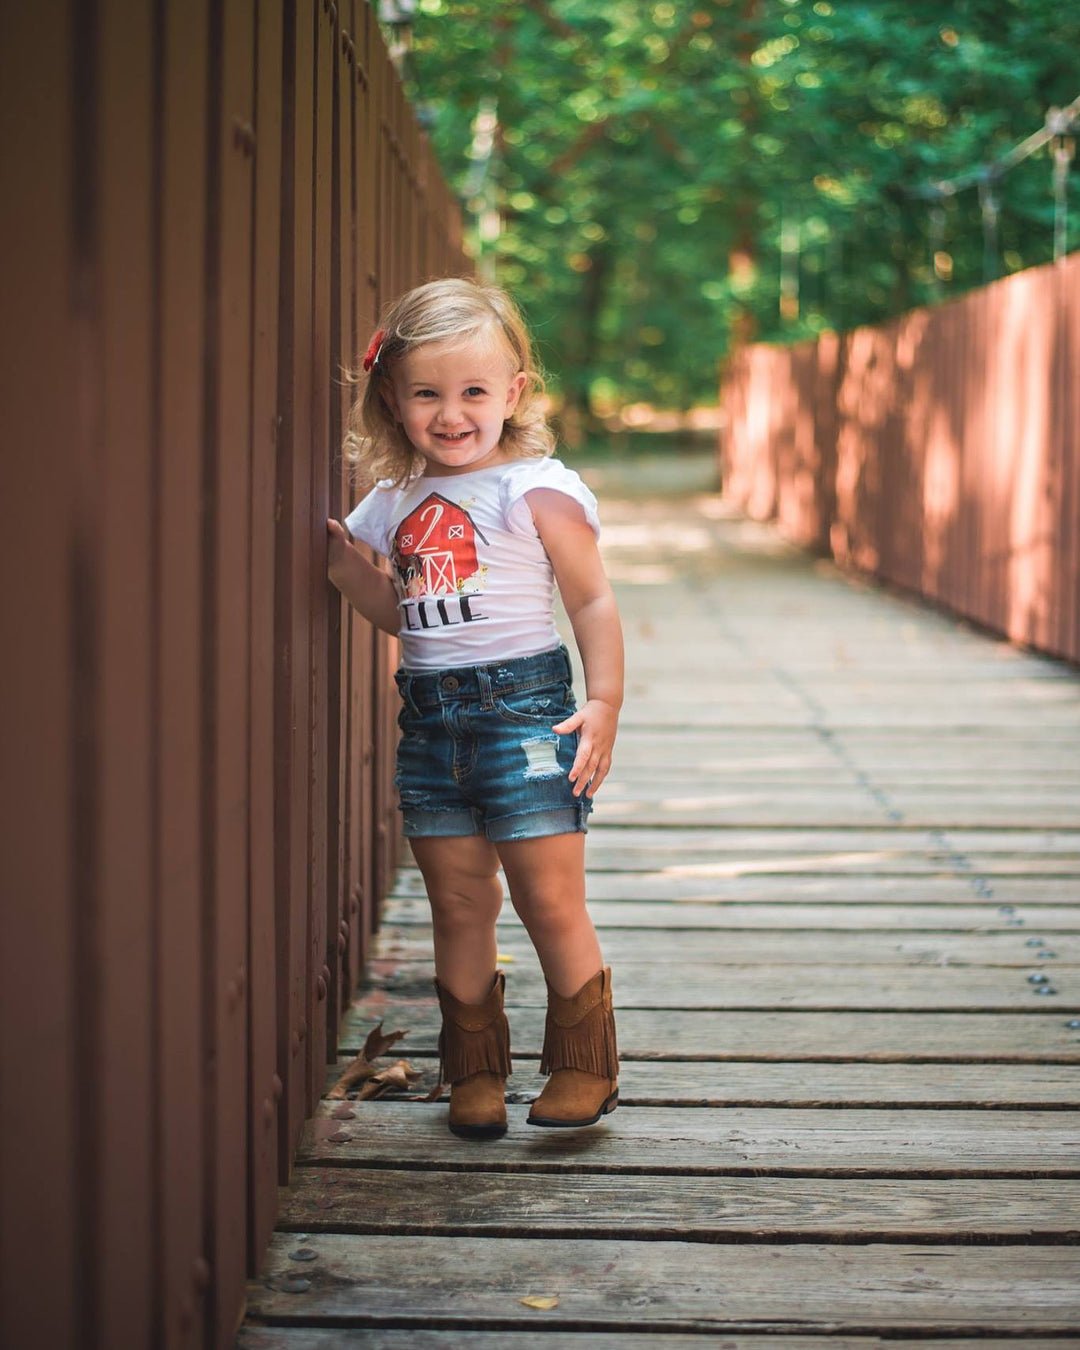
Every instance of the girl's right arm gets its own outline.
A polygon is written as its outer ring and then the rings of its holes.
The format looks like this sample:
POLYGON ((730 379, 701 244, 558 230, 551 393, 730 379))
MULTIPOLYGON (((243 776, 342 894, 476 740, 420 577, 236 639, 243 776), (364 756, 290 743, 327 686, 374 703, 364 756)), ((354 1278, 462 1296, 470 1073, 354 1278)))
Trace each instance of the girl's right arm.
POLYGON ((353 545, 347 532, 337 520, 328 519, 328 575, 330 580, 353 607, 378 628, 396 636, 400 626, 397 595, 393 583, 388 575, 375 566, 353 545))

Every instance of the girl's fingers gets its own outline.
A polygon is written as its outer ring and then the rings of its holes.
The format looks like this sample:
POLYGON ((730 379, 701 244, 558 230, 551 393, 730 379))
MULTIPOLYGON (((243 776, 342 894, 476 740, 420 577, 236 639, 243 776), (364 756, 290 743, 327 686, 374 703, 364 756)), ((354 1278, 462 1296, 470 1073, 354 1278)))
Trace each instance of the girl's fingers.
MULTIPOLYGON (((569 780, 574 786, 574 796, 581 796, 583 792, 592 797, 606 777, 610 762, 610 743, 606 751, 591 739, 590 734, 587 730, 578 747, 573 765, 568 775, 569 780)), ((579 709, 564 721, 552 726, 552 730, 560 734, 569 734, 585 724, 587 720, 584 709, 579 709)))
POLYGON ((590 798, 594 796, 604 781, 607 775, 607 770, 598 766, 587 780, 585 791, 590 798))
POLYGON ((580 750, 568 775, 569 781, 575 785, 574 796, 578 796, 588 779, 584 774, 589 760, 580 750))
POLYGON ((571 782, 576 784, 574 795, 579 796, 584 790, 589 796, 593 796, 606 777, 608 766, 601 767, 603 756, 599 751, 591 753, 587 750, 584 754, 580 752, 568 776, 571 782))

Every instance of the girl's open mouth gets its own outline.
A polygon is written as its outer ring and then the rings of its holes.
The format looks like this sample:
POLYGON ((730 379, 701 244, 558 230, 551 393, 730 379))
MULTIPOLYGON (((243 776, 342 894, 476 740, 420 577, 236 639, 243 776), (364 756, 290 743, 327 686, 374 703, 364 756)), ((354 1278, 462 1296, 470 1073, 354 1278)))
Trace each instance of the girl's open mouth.
POLYGON ((458 433, 437 433, 438 439, 453 443, 458 443, 472 434, 471 430, 458 433))

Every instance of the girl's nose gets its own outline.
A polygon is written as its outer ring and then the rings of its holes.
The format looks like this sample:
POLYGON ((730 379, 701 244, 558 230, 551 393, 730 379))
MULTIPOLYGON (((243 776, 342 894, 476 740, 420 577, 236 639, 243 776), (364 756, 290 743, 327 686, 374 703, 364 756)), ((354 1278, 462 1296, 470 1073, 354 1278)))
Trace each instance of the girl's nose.
POLYGON ((451 402, 445 402, 440 405, 437 419, 440 424, 449 427, 457 425, 461 420, 461 411, 458 404, 451 402))

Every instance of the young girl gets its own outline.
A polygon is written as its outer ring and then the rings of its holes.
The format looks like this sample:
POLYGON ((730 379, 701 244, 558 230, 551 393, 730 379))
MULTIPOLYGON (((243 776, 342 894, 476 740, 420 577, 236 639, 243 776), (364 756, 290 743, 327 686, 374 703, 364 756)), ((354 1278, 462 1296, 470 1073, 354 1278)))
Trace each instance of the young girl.
POLYGON ((531 1125, 591 1125, 617 1106, 617 1053, 611 982, 585 902, 584 837, 593 797, 609 771, 623 689, 623 646, 617 607, 598 552, 596 499, 577 475, 551 456, 555 443, 538 402, 543 389, 522 317, 503 290, 464 279, 442 279, 413 289, 392 306, 363 359, 368 387, 354 410, 345 453, 377 484, 341 524, 329 519, 329 577, 351 604, 374 624, 400 637, 402 664, 396 677, 402 701, 396 780, 406 836, 425 881, 433 915, 435 982, 443 1019, 439 1040, 441 1082, 451 1084, 449 1129, 467 1138, 497 1137, 506 1131, 505 1080, 511 1069, 508 1025, 503 1009, 504 974, 496 968, 495 922, 502 904, 499 864, 545 973, 548 1004, 540 1071, 551 1075, 527 1117, 531 1125), (584 665, 587 699, 578 709, 571 687, 571 664, 552 617, 557 582, 584 665), (366 560, 350 539, 359 538, 392 562, 392 578, 366 560))

